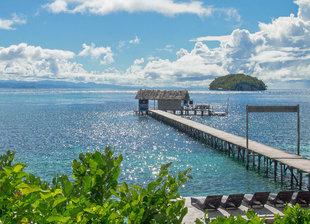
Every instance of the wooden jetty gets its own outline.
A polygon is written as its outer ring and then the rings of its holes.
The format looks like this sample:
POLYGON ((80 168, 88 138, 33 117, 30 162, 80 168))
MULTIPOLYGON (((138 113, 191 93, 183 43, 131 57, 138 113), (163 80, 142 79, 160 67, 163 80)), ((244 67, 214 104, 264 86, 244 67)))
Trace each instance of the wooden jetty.
POLYGON ((304 176, 308 176, 308 185, 307 187, 310 191, 310 160, 295 154, 290 153, 255 141, 249 140, 247 146, 247 139, 221 130, 219 130, 203 124, 160 110, 149 110, 148 114, 152 117, 156 119, 172 126, 183 132, 184 132, 197 139, 202 141, 212 147, 222 151, 229 156, 236 157, 244 162, 246 161, 247 169, 249 164, 249 163, 259 171, 264 168, 266 173, 273 172, 274 180, 280 179, 282 183, 287 177, 290 181, 291 187, 298 186, 301 191, 302 188, 304 176), (289 169, 290 175, 286 174, 289 169))

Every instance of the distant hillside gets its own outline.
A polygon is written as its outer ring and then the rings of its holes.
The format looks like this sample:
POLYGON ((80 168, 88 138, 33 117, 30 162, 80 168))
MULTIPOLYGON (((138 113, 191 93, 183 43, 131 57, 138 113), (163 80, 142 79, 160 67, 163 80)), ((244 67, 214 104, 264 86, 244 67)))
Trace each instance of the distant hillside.
POLYGON ((0 80, 0 88, 14 88, 12 89, 20 88, 24 89, 25 88, 36 88, 40 89, 41 88, 46 89, 53 88, 103 88, 109 90, 135 90, 138 88, 134 87, 126 86, 112 85, 106 84, 86 83, 76 83, 60 81, 48 81, 28 82, 24 81, 4 80, 0 80))
POLYGON ((263 81, 251 76, 242 74, 230 74, 225 76, 217 78, 210 83, 209 88, 211 90, 226 90, 245 91, 252 91, 265 90, 268 88, 267 87, 263 81))

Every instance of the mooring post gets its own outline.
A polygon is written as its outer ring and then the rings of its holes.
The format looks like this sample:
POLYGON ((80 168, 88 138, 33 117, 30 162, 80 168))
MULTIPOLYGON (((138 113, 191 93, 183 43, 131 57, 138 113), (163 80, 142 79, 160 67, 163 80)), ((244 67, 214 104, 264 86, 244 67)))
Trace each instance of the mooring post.
POLYGON ((249 167, 249 156, 248 141, 248 105, 246 105, 246 148, 247 152, 246 159, 246 169, 250 168, 249 167))

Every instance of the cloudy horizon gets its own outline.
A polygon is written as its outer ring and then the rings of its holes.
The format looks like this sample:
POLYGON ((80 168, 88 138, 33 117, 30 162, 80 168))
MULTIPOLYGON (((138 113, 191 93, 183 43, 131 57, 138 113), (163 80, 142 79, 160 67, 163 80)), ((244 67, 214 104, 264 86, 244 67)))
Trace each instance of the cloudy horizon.
POLYGON ((151 1, 139 0, 116 1, 98 0, 50 0, 41 5, 13 7, 14 3, 1 2, 0 21, 0 80, 33 81, 48 80, 134 86, 165 87, 208 87, 209 83, 216 77, 237 73, 242 73, 262 79, 268 86, 275 88, 286 87, 289 83, 300 82, 310 83, 310 0, 283 1, 284 6, 268 11, 269 6, 267 1, 251 9, 243 2, 239 6, 230 1, 218 6, 214 0, 210 6, 200 1, 184 1, 162 0, 151 1), (260 16, 260 10, 265 10, 265 17, 260 16))

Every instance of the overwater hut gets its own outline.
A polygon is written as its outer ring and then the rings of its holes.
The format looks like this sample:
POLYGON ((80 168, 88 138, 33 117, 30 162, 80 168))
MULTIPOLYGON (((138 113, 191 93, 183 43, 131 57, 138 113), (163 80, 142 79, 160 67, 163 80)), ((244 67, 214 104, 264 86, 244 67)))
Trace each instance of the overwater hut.
POLYGON ((139 100, 139 113, 146 111, 147 112, 149 108, 149 100, 154 100, 154 106, 155 104, 156 106, 155 101, 157 101, 157 109, 166 111, 169 110, 181 110, 183 105, 188 103, 190 99, 189 94, 187 90, 144 90, 140 89, 137 93, 136 97, 134 98, 139 100))

